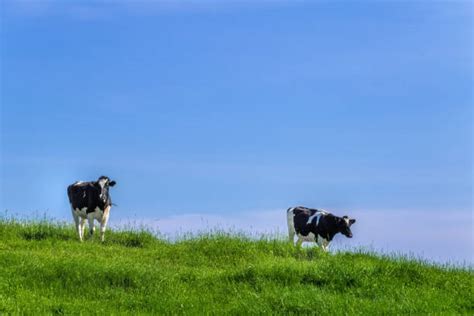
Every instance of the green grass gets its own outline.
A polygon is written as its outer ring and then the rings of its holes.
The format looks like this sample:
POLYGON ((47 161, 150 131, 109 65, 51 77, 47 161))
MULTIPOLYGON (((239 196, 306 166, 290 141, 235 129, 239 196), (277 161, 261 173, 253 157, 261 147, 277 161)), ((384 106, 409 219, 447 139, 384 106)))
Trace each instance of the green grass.
POLYGON ((297 249, 284 241, 268 239, 255 240, 243 236, 218 233, 185 238, 173 243, 156 238, 148 231, 107 231, 105 244, 100 243, 97 238, 79 243, 72 226, 44 221, 24 222, 2 219, 0 223, 0 313, 53 314, 101 313, 190 314, 305 314, 329 315, 350 314, 440 314, 453 315, 474 313, 473 285, 474 273, 471 267, 438 266, 406 258, 383 256, 362 252, 321 253, 317 248, 297 249))

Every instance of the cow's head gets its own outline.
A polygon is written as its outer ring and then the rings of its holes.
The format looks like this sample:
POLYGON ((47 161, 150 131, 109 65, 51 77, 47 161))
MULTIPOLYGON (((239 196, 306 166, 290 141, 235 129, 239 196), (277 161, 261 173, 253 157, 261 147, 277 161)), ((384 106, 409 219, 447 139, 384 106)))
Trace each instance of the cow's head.
POLYGON ((100 186, 103 187, 109 186, 111 187, 115 185, 116 183, 115 181, 111 180, 106 176, 100 176, 97 181, 100 186))
POLYGON ((350 238, 353 236, 350 228, 352 224, 353 224, 357 221, 355 219, 351 219, 347 216, 343 216, 341 219, 340 216, 337 220, 337 224, 340 232, 347 237, 350 238))
POLYGON ((98 178, 97 183, 101 188, 103 193, 106 192, 108 192, 109 187, 113 187, 116 183, 115 181, 111 180, 107 177, 106 176, 102 176, 98 178))

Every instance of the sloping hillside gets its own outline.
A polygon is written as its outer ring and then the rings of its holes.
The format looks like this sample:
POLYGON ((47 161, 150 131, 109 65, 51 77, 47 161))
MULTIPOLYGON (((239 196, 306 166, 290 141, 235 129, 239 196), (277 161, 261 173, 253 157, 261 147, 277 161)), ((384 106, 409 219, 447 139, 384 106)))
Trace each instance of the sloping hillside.
POLYGON ((345 314, 425 314, 430 313, 453 314, 474 314, 473 286, 474 274, 471 268, 440 267, 396 257, 388 258, 365 253, 324 254, 317 249, 296 249, 285 242, 274 240, 251 240, 244 237, 216 234, 186 239, 173 243, 157 239, 147 231, 127 232, 107 232, 105 244, 101 244, 97 239, 79 243, 71 226, 54 223, 22 223, 11 220, 0 220, 0 312, 55 313, 114 313, 127 312, 189 314, 216 313, 299 313, 324 315, 345 314))

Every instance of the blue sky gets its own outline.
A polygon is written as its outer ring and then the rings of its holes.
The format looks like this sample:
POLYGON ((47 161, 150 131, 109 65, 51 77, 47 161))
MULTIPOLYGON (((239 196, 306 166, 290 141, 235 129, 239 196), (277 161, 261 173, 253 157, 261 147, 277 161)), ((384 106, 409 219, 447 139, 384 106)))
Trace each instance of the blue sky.
POLYGON ((179 212, 189 214, 236 215, 254 210, 277 210, 300 204, 351 214, 351 210, 385 212, 396 210, 442 214, 463 213, 472 222, 472 161, 473 7, 469 1, 448 2, 364 1, 351 2, 301 1, 175 1, 155 2, 107 1, 3 1, 1 5, 1 182, 0 209, 19 214, 46 213, 58 218, 70 217, 65 187, 76 180, 93 180, 104 173, 119 183, 112 191, 117 217, 163 218, 179 212))

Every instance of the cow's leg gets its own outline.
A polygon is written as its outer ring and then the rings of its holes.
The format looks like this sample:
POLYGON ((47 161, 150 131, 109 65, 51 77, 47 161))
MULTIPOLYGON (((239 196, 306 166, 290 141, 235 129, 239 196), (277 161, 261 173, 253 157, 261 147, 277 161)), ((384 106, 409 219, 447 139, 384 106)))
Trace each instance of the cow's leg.
POLYGON ((102 243, 104 240, 105 236, 105 232, 109 217, 110 210, 111 206, 107 206, 104 211, 103 216, 101 221, 100 230, 100 236, 102 243))
POLYGON ((79 231, 80 239, 83 240, 85 225, 86 219, 81 217, 80 216, 79 222, 80 220, 79 227, 79 231))
POLYGON ((301 247, 303 242, 303 238, 299 237, 296 243, 296 245, 299 249, 301 247))
POLYGON ((326 252, 328 251, 328 242, 323 238, 319 236, 318 235, 317 242, 317 243, 322 250, 326 252))
POLYGON ((326 243, 325 241, 325 251, 328 252, 329 251, 329 247, 330 243, 328 240, 326 243))
POLYGON ((88 216, 87 217, 89 226, 89 233, 90 237, 92 237, 95 230, 94 221, 94 213, 90 213, 86 215, 88 216))
POLYGON ((79 215, 72 209, 72 213, 75 224, 75 227, 80 241, 82 242, 83 240, 81 232, 81 228, 80 219, 79 215))

